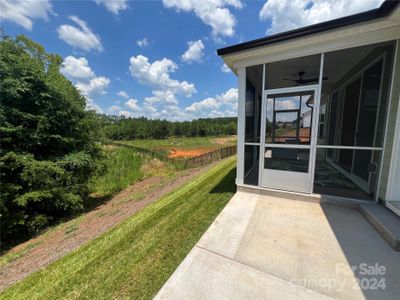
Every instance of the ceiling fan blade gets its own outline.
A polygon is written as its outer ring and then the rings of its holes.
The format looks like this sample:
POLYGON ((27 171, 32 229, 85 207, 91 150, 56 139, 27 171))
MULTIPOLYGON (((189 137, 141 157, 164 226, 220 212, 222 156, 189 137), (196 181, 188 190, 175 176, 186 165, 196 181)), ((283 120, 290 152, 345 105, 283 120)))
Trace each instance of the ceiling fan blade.
POLYGON ((318 82, 318 78, 311 78, 309 79, 303 79, 302 78, 301 83, 307 83, 318 82))

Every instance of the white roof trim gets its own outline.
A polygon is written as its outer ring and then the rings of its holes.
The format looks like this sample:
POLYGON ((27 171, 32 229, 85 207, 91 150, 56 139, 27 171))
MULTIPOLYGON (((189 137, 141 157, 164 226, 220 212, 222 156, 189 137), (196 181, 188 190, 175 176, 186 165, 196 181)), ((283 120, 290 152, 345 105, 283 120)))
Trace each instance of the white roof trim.
POLYGON ((222 58, 230 68, 236 72, 238 67, 244 67, 305 56, 360 46, 388 41, 395 40, 400 38, 400 9, 396 8, 394 12, 386 18, 357 24, 303 37, 257 48, 226 55, 222 58))

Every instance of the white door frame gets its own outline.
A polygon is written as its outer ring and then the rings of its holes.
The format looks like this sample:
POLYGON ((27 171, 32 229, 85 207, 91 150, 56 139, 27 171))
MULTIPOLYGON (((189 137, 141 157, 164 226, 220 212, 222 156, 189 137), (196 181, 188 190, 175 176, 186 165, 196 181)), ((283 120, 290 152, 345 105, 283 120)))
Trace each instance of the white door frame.
POLYGON ((263 94, 262 108, 260 149, 259 170, 259 186, 265 186, 263 183, 266 175, 264 173, 264 152, 266 147, 292 148, 301 149, 310 149, 308 173, 273 170, 276 175, 287 176, 288 181, 293 182, 304 180, 307 181, 303 189, 299 190, 299 189, 288 186, 287 190, 298 192, 312 193, 313 189, 314 174, 317 138, 317 127, 319 116, 319 107, 320 97, 319 84, 314 85, 300 86, 265 90, 263 94), (266 110, 268 95, 275 94, 273 95, 280 94, 301 92, 305 92, 309 91, 314 93, 314 103, 311 128, 311 140, 309 145, 282 144, 266 143, 265 144, 266 110))

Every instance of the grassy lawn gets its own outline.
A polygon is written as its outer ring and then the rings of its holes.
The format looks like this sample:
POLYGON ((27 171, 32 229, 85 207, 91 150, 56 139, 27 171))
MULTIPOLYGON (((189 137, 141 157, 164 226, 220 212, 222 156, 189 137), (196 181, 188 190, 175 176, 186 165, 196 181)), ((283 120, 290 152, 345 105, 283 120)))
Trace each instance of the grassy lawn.
POLYGON ((98 177, 92 178, 90 186, 91 191, 96 194, 103 195, 113 194, 124 189, 129 185, 146 177, 160 175, 168 175, 172 174, 174 170, 173 166, 165 162, 162 162, 156 159, 138 152, 133 149, 124 147, 110 146, 105 146, 107 157, 105 161, 106 167, 106 172, 98 177))
POLYGON ((47 267, 8 289, 0 295, 0 299, 75 299, 79 298, 94 299, 117 299, 121 298, 140 299, 149 299, 153 297, 187 254, 232 196, 235 190, 234 180, 235 174, 235 156, 223 161, 208 171, 149 206, 117 227, 47 267))

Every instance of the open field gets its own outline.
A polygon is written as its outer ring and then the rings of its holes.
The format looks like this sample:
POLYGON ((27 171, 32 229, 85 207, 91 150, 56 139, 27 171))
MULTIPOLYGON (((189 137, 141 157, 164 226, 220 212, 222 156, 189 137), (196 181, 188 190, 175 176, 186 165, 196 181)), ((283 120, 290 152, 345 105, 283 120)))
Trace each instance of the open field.
POLYGON ((0 295, 1 299, 72 299, 81 298, 102 299, 117 298, 148 299, 153 297, 201 236, 232 196, 235 190, 234 180, 235 174, 235 157, 231 157, 219 163, 214 167, 145 208, 115 228, 103 234, 96 239, 8 289, 0 295))
POLYGON ((122 143, 150 150, 164 155, 171 158, 190 157, 195 157, 210 152, 219 148, 235 145, 236 141, 236 136, 225 136, 221 137, 174 137, 166 139, 150 140, 119 141, 122 143))

